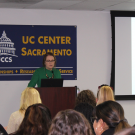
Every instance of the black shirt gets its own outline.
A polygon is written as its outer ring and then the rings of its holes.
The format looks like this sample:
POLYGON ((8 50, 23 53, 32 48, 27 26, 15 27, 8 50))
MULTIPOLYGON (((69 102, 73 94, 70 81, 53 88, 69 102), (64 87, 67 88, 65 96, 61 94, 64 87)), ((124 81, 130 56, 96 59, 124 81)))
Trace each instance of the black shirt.
POLYGON ((113 135, 115 130, 115 128, 110 128, 106 130, 101 134, 104 135, 113 135))
POLYGON ((6 131, 0 123, 0 134, 7 135, 8 135, 6 131))

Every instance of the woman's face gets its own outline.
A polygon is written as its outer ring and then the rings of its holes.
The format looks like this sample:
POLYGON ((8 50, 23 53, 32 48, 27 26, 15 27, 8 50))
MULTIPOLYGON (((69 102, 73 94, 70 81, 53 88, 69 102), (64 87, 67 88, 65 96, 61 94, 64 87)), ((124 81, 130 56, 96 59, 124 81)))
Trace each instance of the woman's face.
POLYGON ((46 68, 46 69, 51 70, 52 70, 53 66, 54 68, 55 62, 54 57, 50 55, 49 54, 46 58, 45 64, 46 68))

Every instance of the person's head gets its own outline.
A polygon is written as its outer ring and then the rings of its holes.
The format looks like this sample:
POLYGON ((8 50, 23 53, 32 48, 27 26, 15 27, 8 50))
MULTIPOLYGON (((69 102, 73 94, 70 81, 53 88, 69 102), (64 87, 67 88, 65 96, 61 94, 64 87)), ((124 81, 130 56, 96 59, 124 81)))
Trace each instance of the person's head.
POLYGON ((93 135, 91 128, 91 127, 88 121, 84 116, 84 115, 74 110, 68 109, 70 110, 66 110, 58 112, 52 121, 51 127, 50 127, 48 135, 93 135))
POLYGON ((116 135, 135 135, 135 127, 131 127, 129 128, 123 129, 123 130, 115 134, 116 135))
POLYGON ((76 106, 81 103, 87 103, 93 106, 94 108, 96 105, 96 98, 91 90, 84 90, 82 91, 78 94, 75 102, 75 106, 76 106))
POLYGON ((91 123, 91 119, 90 119, 92 116, 93 111, 94 107, 87 103, 82 103, 78 104, 77 106, 75 106, 74 110, 75 110, 83 114, 89 122, 92 128, 94 134, 93 126, 93 123, 91 123))
POLYGON ((27 87, 22 93, 21 96, 20 109, 19 110, 20 112, 24 112, 30 105, 38 103, 41 103, 41 99, 39 93, 36 89, 31 87, 27 87))
POLYGON ((51 123, 51 115, 50 111, 47 107, 42 104, 34 104, 30 106, 29 106, 26 111, 25 114, 24 118, 20 126, 19 125, 19 129, 13 134, 18 135, 47 135, 48 133, 49 128, 51 123))
POLYGON ((56 58, 52 52, 48 52, 44 55, 43 60, 43 62, 42 63, 45 68, 46 66, 46 69, 51 70, 52 70, 52 68, 56 66, 56 58))
POLYGON ((86 117, 89 122, 91 122, 90 116, 91 118, 92 116, 92 115, 94 107, 87 103, 82 103, 78 104, 77 106, 75 106, 74 110, 75 110, 81 113, 86 117))
POLYGON ((118 132, 123 129, 126 128, 130 127, 130 126, 124 116, 124 111, 121 105, 118 103, 114 101, 106 101, 98 105, 94 108, 93 115, 93 120, 94 122, 93 127, 96 134, 100 135, 100 133, 102 134, 103 132, 109 128, 115 128, 115 133, 118 132))
POLYGON ((114 94, 112 88, 109 86, 103 86, 98 90, 97 95, 97 105, 104 102, 105 101, 106 101, 110 100, 115 101, 114 96, 114 94))

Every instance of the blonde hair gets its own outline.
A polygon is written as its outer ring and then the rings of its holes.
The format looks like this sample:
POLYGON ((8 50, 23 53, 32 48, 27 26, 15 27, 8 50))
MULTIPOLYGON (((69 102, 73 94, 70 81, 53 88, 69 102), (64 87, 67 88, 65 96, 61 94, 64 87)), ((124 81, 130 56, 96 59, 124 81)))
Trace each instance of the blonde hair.
POLYGON ((97 94, 97 98, 98 102, 97 100, 97 105, 103 103, 105 101, 106 101, 110 100, 115 101, 113 91, 111 87, 107 86, 102 86, 99 90, 97 94))
POLYGON ((19 111, 23 113, 30 105, 38 103, 42 103, 39 93, 36 89, 31 87, 28 87, 22 92, 21 97, 20 107, 19 111))

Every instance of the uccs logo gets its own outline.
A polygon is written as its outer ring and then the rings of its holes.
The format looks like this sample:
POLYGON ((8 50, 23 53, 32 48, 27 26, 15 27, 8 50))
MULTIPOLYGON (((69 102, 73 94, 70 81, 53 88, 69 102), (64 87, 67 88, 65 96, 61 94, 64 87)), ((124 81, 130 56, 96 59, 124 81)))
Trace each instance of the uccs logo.
POLYGON ((0 56, 0 62, 4 62, 2 63, 7 62, 12 62, 12 57, 11 56, 17 57, 19 56, 15 55, 15 52, 16 48, 14 48, 14 43, 8 38, 7 37, 5 31, 3 31, 3 33, 0 39, 0 54, 1 58, 0 56), (4 54, 5 56, 6 57, 3 56, 4 54))
POLYGON ((0 62, 12 62, 12 57, 1 57, 0 60, 0 62))

